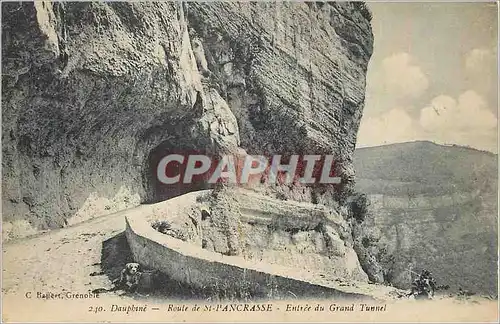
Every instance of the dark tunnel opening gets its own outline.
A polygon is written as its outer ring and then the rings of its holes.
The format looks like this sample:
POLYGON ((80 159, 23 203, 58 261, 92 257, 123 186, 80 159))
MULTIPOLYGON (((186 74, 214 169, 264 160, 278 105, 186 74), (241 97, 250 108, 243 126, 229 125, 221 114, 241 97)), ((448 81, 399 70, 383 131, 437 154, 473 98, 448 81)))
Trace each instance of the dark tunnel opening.
POLYGON ((212 161, 210 150, 204 149, 196 149, 188 147, 184 147, 175 146, 169 141, 159 145, 150 152, 148 159, 143 181, 147 195, 144 203, 155 203, 179 196, 190 192, 214 188, 208 181, 208 174, 196 175, 188 183, 184 183, 184 178, 188 157, 193 154, 200 155, 204 155, 210 157, 212 161), (164 168, 159 167, 161 161, 168 156, 177 155, 182 158, 182 163, 175 160, 170 161, 164 168), (161 171, 168 177, 173 178, 177 177, 179 180, 174 183, 170 183, 166 184, 161 181, 161 171))

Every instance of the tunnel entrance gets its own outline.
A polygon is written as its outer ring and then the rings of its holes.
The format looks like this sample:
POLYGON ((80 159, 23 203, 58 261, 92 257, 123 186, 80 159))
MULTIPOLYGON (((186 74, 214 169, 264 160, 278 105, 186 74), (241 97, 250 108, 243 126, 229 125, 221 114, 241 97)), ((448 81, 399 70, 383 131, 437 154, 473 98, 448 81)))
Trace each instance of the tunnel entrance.
POLYGON ((208 178, 200 176, 194 177, 192 183, 183 183, 182 178, 186 164, 185 161, 190 154, 198 154, 212 156, 210 150, 204 149, 196 149, 188 147, 174 147, 171 142, 164 142, 151 151, 148 158, 145 175, 143 180, 145 184, 147 195, 145 203, 154 203, 162 201, 194 191, 210 189, 214 186, 208 183, 208 178), (165 174, 169 177, 173 177, 180 174, 180 181, 172 184, 168 184, 162 183, 158 177, 158 167, 161 160, 165 157, 172 154, 177 154, 184 157, 184 163, 173 161, 168 164, 165 170, 165 174))

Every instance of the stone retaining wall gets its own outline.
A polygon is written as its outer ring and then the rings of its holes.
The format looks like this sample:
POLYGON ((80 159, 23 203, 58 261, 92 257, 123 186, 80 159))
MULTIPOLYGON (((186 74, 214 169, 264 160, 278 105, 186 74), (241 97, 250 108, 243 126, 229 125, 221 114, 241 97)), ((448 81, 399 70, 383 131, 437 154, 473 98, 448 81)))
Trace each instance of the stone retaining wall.
POLYGON ((295 273, 295 270, 275 265, 264 265, 251 262, 240 257, 228 256, 208 251, 156 231, 150 226, 145 215, 134 214, 126 216, 126 236, 135 261, 144 266, 160 270, 172 279, 201 289, 216 288, 234 291, 242 295, 249 295, 259 297, 289 296, 291 298, 299 296, 351 299, 372 299, 352 286, 340 287, 335 287, 335 284, 325 282, 309 273, 295 273))

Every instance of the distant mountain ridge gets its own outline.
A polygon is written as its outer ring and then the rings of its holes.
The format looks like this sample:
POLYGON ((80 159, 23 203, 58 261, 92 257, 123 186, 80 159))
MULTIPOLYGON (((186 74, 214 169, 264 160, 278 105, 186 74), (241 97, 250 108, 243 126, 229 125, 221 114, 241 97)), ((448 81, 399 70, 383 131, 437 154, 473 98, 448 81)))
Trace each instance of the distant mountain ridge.
POLYGON ((430 195, 466 191, 480 190, 485 193, 496 193, 497 189, 498 163, 498 155, 490 152, 477 150, 469 147, 441 145, 426 141, 410 142, 355 149, 354 164, 358 181, 358 188, 361 192, 372 193, 379 193, 383 190, 390 190, 392 194, 408 194, 408 190, 413 194, 426 194, 430 195), (380 179, 387 181, 391 184, 387 187, 384 182, 380 183, 380 179))

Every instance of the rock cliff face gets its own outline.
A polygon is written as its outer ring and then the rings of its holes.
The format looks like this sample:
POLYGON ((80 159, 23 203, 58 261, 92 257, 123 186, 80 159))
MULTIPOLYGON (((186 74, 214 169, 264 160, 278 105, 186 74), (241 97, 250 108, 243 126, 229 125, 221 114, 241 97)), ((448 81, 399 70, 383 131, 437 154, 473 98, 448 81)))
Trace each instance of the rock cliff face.
POLYGON ((179 188, 176 192, 162 192, 155 181, 156 162, 167 152, 200 149, 216 154, 244 150, 248 153, 329 153, 337 156, 337 171, 347 184, 336 191, 337 198, 351 189, 353 177, 352 156, 364 101, 365 75, 372 48, 373 37, 366 8, 358 3, 190 3, 170 2, 136 3, 3 3, 2 18, 2 160, 3 182, 2 201, 5 238, 17 237, 41 230, 60 227, 148 202, 161 200, 202 187, 179 188))

